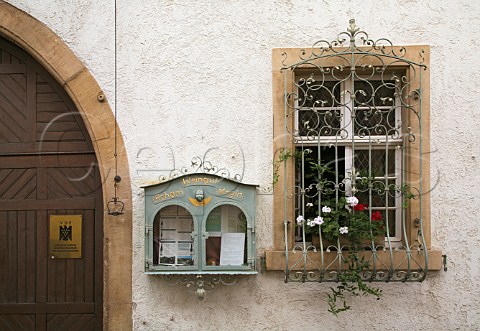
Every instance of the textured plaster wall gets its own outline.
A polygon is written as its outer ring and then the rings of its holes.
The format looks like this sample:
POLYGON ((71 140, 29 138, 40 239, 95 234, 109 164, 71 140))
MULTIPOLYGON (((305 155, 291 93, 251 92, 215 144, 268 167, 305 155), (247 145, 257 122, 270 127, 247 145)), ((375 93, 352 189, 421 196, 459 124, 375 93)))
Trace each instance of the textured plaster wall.
MULTIPOLYGON (((354 1, 212 1, 134 1, 118 0, 118 118, 129 156, 134 202, 133 255, 133 327, 138 330, 240 329, 267 330, 401 330, 411 328, 429 330, 477 330, 480 326, 480 262, 479 201, 476 196, 480 181, 480 118, 479 105, 480 0, 441 1, 391 0, 380 2, 372 0, 354 1), (431 84, 432 244, 448 255, 448 272, 433 273, 421 284, 383 284, 384 297, 378 303, 369 298, 352 299, 353 309, 337 319, 326 312, 325 292, 329 284, 284 284, 281 273, 264 273, 242 280, 234 287, 220 287, 201 303, 181 287, 169 287, 161 277, 143 275, 143 192, 140 185, 155 181, 163 170, 189 165, 191 157, 207 155, 208 159, 237 173, 243 173, 245 182, 267 186, 271 180, 272 140, 271 48, 309 46, 318 39, 333 39, 338 32, 345 30, 351 17, 374 38, 387 37, 397 45, 416 44, 431 44, 431 84)), ((61 37, 90 70, 107 94, 112 106, 114 98, 114 1, 8 0, 14 5, 42 21, 61 37)), ((271 219, 272 195, 259 195, 257 210, 257 255, 272 245, 271 219)))

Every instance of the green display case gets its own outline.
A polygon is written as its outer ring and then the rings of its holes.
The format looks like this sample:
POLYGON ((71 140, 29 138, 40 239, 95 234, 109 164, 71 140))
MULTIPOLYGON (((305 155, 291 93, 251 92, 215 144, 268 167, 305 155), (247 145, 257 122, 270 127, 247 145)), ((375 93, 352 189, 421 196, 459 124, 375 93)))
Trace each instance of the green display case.
POLYGON ((256 274, 255 234, 256 185, 244 184, 218 176, 200 173, 181 176, 159 184, 144 186, 145 194, 145 272, 149 274, 256 274))

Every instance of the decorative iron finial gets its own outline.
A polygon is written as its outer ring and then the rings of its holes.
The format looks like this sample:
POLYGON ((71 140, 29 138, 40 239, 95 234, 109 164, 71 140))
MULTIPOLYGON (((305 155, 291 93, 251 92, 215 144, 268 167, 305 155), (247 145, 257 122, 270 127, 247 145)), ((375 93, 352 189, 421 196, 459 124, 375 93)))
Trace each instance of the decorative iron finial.
POLYGON ((349 28, 347 28, 347 31, 350 32, 351 35, 353 35, 360 29, 356 27, 355 19, 350 19, 349 22, 349 28))
POLYGON ((355 19, 353 19, 353 18, 349 20, 349 26, 347 29, 348 34, 349 32, 350 37, 350 41, 351 47, 355 47, 355 36, 356 34, 359 30, 360 29, 356 26, 355 19))

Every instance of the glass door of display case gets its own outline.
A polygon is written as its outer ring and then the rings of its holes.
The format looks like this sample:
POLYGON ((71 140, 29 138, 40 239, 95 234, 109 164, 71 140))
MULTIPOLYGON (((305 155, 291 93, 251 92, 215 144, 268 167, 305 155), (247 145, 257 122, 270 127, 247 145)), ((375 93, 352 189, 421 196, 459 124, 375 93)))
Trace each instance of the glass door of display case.
POLYGON ((248 253, 248 246, 247 241, 248 237, 247 224, 247 219, 244 212, 236 206, 226 204, 216 207, 207 215, 204 225, 204 247, 205 245, 203 260, 204 270, 214 270, 220 267, 236 268, 248 267, 248 263, 247 259, 248 253))
POLYGON ((165 267, 175 269, 198 269, 197 251, 196 246, 197 245, 196 238, 195 222, 192 215, 184 207, 176 205, 170 205, 160 210, 156 215, 153 226, 153 266, 165 267))

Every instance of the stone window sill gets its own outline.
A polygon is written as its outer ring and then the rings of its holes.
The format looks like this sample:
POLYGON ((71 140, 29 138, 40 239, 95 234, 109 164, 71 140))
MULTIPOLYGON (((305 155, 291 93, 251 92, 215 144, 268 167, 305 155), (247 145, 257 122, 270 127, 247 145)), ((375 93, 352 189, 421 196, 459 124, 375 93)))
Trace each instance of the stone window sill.
MULTIPOLYGON (((393 250, 393 263, 390 262, 390 249, 385 251, 382 250, 377 252, 377 261, 375 265, 376 270, 388 270, 390 265, 393 265, 395 270, 408 270, 408 261, 404 250, 400 251, 393 250)), ((286 262, 285 251, 271 250, 266 250, 265 255, 266 271, 285 271, 286 262)), ((443 269, 443 264, 442 251, 435 249, 428 249, 428 270, 437 271, 443 269)), ((425 265, 425 255, 416 250, 412 250, 410 271, 418 270, 425 265)), ((313 252, 308 252, 307 266, 307 270, 312 269, 318 269, 321 264, 321 255, 319 251, 313 252)), ((329 252, 324 252, 324 266, 328 266, 337 258, 337 251, 331 251, 329 252)), ((296 262, 303 256, 301 251, 294 253, 290 250, 289 255, 289 269, 293 267, 296 262)), ((303 263, 302 263, 292 270, 303 270, 303 263)), ((362 254, 371 255, 371 252, 366 252, 362 254)), ((348 252, 342 253, 346 256, 348 252)), ((373 264, 370 268, 373 269, 373 264)))

